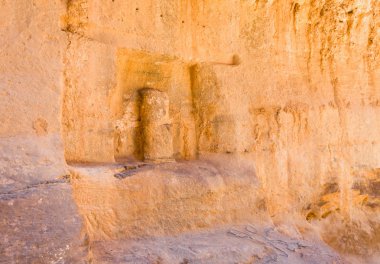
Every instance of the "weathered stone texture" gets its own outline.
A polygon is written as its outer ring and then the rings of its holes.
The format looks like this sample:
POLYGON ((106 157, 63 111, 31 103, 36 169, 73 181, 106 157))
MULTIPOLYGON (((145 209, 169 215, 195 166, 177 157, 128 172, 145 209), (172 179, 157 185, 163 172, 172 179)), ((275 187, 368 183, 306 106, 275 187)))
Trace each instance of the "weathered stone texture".
MULTIPOLYGON (((145 159, 173 158, 178 161, 203 159, 209 155, 239 157, 233 167, 248 157, 257 177, 260 201, 264 201, 266 214, 277 226, 290 221, 295 227, 302 221, 323 231, 315 230, 325 241, 344 254, 353 253, 362 256, 374 255, 380 251, 379 219, 380 113, 380 0, 182 0, 67 0, 1 0, 0 6, 0 134, 0 210, 6 214, 0 231, 7 230, 8 239, 1 242, 1 248, 9 258, 22 258, 24 243, 10 244, 28 232, 28 239, 44 247, 43 252, 60 252, 56 246, 57 234, 65 233, 61 240, 68 243, 78 237, 79 220, 63 224, 59 232, 48 213, 63 215, 61 220, 79 216, 67 185, 51 190, 53 203, 60 196, 65 203, 32 205, 40 197, 51 196, 44 191, 43 183, 55 181, 68 173, 67 163, 87 163, 139 162, 145 159), (139 92, 146 87, 166 96, 159 98, 166 115, 158 123, 145 121, 159 112, 144 113, 144 100, 139 92), (44 238, 23 214, 32 206, 31 217, 42 217, 36 224, 52 226, 52 232, 46 232, 44 238), (31 187, 34 191, 26 198, 17 192, 31 187), (15 195, 13 208, 1 195, 15 195), (11 216, 20 212, 24 218, 18 222, 11 216), (11 228, 13 218, 20 231, 11 228)), ((101 193, 99 204, 100 216, 90 211, 80 211, 83 217, 100 217, 117 189, 120 203, 134 185, 105 185, 107 190, 102 193, 102 181, 84 178, 75 179, 77 191, 88 183, 101 193)), ((83 197, 75 195, 75 201, 82 206, 93 203, 97 193, 90 190, 83 197)), ((169 215, 159 215, 151 218, 153 231, 158 223, 164 226, 172 224, 169 215)), ((121 210, 103 229, 112 228, 115 219, 129 219, 128 210, 121 210)), ((240 175, 235 175, 225 188, 234 194, 234 183, 240 175)), ((254 201, 252 194, 245 193, 235 200, 254 201)), ((171 191, 162 184, 148 190, 160 192, 171 191)), ((207 191, 199 192, 187 202, 203 197, 209 197, 207 191)), ((147 204, 129 202, 137 206, 136 213, 147 204)), ((92 222, 85 220, 86 228, 95 228, 92 222)), ((158 199, 183 195, 157 195, 158 199)), ((187 182, 178 180, 186 190, 187 182)), ((151 194, 143 191, 135 197, 151 194)), ((232 217, 222 223, 234 223, 232 217)), ((307 233, 305 228, 299 227, 300 232, 307 233)))

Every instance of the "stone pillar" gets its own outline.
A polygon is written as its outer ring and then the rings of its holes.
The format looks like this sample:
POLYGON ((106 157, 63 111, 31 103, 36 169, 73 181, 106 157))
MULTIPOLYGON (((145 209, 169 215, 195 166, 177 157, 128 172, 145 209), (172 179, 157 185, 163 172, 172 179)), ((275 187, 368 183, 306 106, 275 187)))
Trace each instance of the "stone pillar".
POLYGON ((147 88, 141 90, 141 105, 140 112, 142 129, 143 139, 143 146, 144 160, 157 162, 164 161, 173 161, 173 137, 172 126, 169 114, 169 100, 167 94, 158 90, 147 88))

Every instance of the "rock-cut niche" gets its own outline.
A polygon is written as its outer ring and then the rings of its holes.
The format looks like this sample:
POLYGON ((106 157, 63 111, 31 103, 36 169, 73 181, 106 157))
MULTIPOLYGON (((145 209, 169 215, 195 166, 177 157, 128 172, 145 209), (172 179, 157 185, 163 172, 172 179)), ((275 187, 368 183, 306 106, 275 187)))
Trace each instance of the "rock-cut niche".
POLYGON ((113 162, 123 160, 138 160, 161 161, 176 159, 192 159, 196 153, 195 127, 189 69, 187 64, 175 58, 164 55, 125 49, 119 49, 114 60, 115 66, 113 70, 105 69, 106 65, 98 64, 87 65, 94 73, 90 76, 95 76, 95 80, 82 81, 79 73, 87 69, 81 69, 71 68, 66 71, 67 85, 65 91, 63 109, 63 134, 65 149, 66 162, 113 162), (97 80, 98 72, 102 72, 101 81, 97 80), (114 83, 113 87, 108 87, 103 83, 114 83))

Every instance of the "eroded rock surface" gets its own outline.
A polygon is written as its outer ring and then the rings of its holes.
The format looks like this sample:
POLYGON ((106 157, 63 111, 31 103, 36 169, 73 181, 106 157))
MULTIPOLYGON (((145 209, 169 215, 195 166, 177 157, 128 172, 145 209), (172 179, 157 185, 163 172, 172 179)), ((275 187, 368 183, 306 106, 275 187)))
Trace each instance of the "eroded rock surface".
POLYGON ((219 229, 208 232, 189 233, 173 237, 163 237, 148 239, 99 242, 94 243, 92 249, 92 261, 102 263, 182 263, 203 263, 207 264, 220 263, 256 263, 260 264, 269 263, 327 263, 334 263, 339 264, 345 262, 338 254, 327 247, 319 241, 309 241, 288 237, 280 234, 271 227, 255 227, 251 225, 242 225, 219 229))
MULTIPOLYGON (((122 260, 123 252, 128 252, 131 237, 151 236, 190 248, 191 240, 182 236, 182 232, 198 232, 244 221, 254 224, 266 218, 287 237, 290 229, 304 236, 319 237, 347 261, 377 263, 380 250, 380 111, 380 0, 186 0, 182 1, 162 0, 51 0, 2 0, 0 4, 0 71, 0 212, 3 218, 1 224, 0 261, 12 263, 100 261, 122 260), (113 247, 118 248, 118 256, 109 258, 90 250, 92 245, 106 245, 106 251, 113 247), (145 104, 141 93, 145 88, 156 93, 157 104, 145 104), (178 162, 140 166, 144 160, 178 162), (122 240, 119 249, 110 239, 122 240), (152 122, 146 120, 155 115, 164 114, 152 122), (144 105, 154 107, 145 114, 144 105)), ((138 244, 135 255, 146 246, 153 255, 168 261, 200 261, 197 257, 179 253, 158 252, 150 238, 138 244)), ((263 260, 249 259, 250 254, 237 250, 228 260, 254 262, 263 260)), ((218 262, 217 248, 205 246, 211 255, 210 261, 218 262)), ((334 258, 323 257, 323 262, 339 261, 334 258)), ((143 256, 141 261, 156 261, 143 256)), ((321 252, 316 247, 313 256, 321 252)), ((194 241, 203 235, 194 235, 194 241)))
POLYGON ((72 190, 68 182, 62 181, 43 182, 36 184, 27 186, 23 189, 12 190, 4 193, 0 193, 0 211, 1 215, 0 228, 1 232, 0 255, 0 263, 84 263, 87 255, 87 249, 85 237, 81 235, 82 221, 77 212, 77 208, 71 197, 72 190))

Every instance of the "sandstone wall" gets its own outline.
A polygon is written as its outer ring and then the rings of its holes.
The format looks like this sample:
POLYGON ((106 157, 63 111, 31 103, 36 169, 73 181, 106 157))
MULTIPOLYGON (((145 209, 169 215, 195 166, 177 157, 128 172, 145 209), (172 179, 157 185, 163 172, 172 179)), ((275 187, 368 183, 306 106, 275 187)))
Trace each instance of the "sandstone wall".
POLYGON ((2 174, 2 184, 11 185, 21 182, 31 182, 41 179, 48 179, 47 175, 54 176, 64 173, 63 167, 64 161, 62 153, 63 148, 61 138, 61 104, 63 88, 62 70, 63 66, 63 52, 66 46, 67 35, 60 28, 60 17, 65 13, 65 6, 59 1, 53 1, 48 4, 29 1, 2 1, 0 11, 2 16, 0 34, 1 53, 0 76, 1 97, 0 112, 1 123, 0 130, 0 155, 6 162, 2 162, 0 166, 2 174), (36 175, 41 172, 40 168, 44 172, 35 180, 36 175), (50 174, 46 169, 51 169, 50 174))
POLYGON ((8 1, 0 1, 0 163, 0 208, 1 222, 0 263, 46 263, 63 261, 79 262, 83 256, 80 245, 81 220, 72 197, 70 185, 60 178, 67 173, 63 152, 61 129, 62 97, 64 85, 63 77, 64 51, 67 45, 67 36, 61 29, 61 17, 66 13, 66 8, 62 1, 35 1, 12 0, 8 1))
MULTIPOLYGON (((292 198, 296 199, 312 193, 297 193, 296 186, 305 186, 299 190, 309 190, 330 181, 337 181, 341 187, 350 185, 350 171, 361 167, 376 168, 380 163, 378 152, 379 101, 378 22, 379 5, 377 1, 179 1, 117 1, 103 3, 101 1, 70 1, 67 29, 72 40, 73 53, 68 52, 68 62, 80 64, 81 68, 73 70, 69 63, 66 77, 69 84, 67 100, 81 100, 70 106, 67 112, 82 111, 73 118, 79 135, 67 144, 69 150, 73 140, 79 144, 74 149, 91 153, 77 156, 78 160, 86 161, 96 157, 97 161, 112 160, 115 152, 111 145, 115 123, 120 120, 123 96, 128 99, 132 93, 125 91, 146 87, 176 90, 169 95, 171 105, 178 104, 185 95, 193 115, 196 125, 196 141, 187 144, 201 152, 255 152, 257 156, 256 165, 264 182, 268 182, 268 188, 275 188, 273 182, 282 181, 281 190, 272 190, 278 195, 288 189, 295 193, 292 198), (169 73, 171 66, 156 66, 164 60, 174 61, 186 68, 169 73), (121 56, 130 61, 141 56, 140 62, 119 63, 121 56), (131 52, 120 55, 123 49, 144 51, 146 55, 131 52), (185 80, 177 82, 171 80, 186 78, 186 70, 190 73, 191 83, 185 80), (145 61, 147 56, 156 57, 153 67, 145 61), (86 93, 80 99, 70 93, 86 93), (169 60, 163 56, 173 56, 169 60), (92 100, 86 96, 97 97, 92 100), (84 58, 81 64, 78 58, 84 58)), ((182 116, 182 108, 172 107, 173 113, 182 116)))
POLYGON ((174 129, 173 150, 177 159, 191 159, 208 152, 253 153, 256 172, 265 193, 270 216, 282 218, 283 212, 296 212, 309 219, 328 219, 328 223, 341 216, 345 219, 362 219, 373 232, 365 233, 375 242, 379 233, 377 214, 380 194, 378 189, 380 160, 379 150, 380 104, 380 2, 376 0, 296 0, 250 0, 122 1, 79 0, 43 2, 43 1, 2 1, 0 13, 9 19, 1 21, 0 112, 1 181, 6 188, 52 178, 64 174, 64 156, 68 162, 113 162, 119 159, 140 158, 138 99, 135 95, 140 88, 154 88, 168 93, 174 129))
MULTIPOLYGON (((138 115, 132 115, 133 121, 125 121, 131 110, 120 110, 123 105, 120 100, 130 101, 132 90, 147 87, 168 90, 172 116, 177 118, 179 124, 174 152, 178 153, 177 158, 194 158, 201 153, 255 153, 254 163, 265 193, 269 212, 274 218, 282 216, 282 212, 297 212, 309 220, 322 219, 335 212, 345 219, 363 218, 359 212, 364 211, 373 216, 373 207, 378 205, 379 192, 358 191, 358 186, 377 186, 378 178, 372 171, 380 166, 379 145, 379 84, 380 80, 379 55, 379 1, 232 1, 116 1, 106 3, 99 1, 73 1, 68 17, 68 28, 78 50, 93 63, 76 76, 67 75, 68 79, 78 80, 82 85, 70 87, 69 92, 82 91, 93 96, 99 92, 99 104, 87 106, 88 112, 76 118, 90 121, 90 126, 81 128, 79 137, 69 143, 76 142, 76 149, 85 149, 90 154, 76 156, 79 161, 107 161, 117 157, 140 157, 133 143, 124 143, 120 136, 109 134, 120 123, 135 127, 139 127, 138 115), (99 136, 94 135, 92 117, 98 120, 99 110, 108 112, 106 105, 114 114, 102 115, 101 122, 97 122, 99 136), (89 129, 91 135, 84 136, 83 130, 89 129), (91 74, 84 73, 91 68, 95 71, 91 74), (184 147, 192 154, 184 155, 184 147), (94 84, 94 77, 103 79, 94 84), (104 151, 98 148, 103 141, 104 151), (110 61, 107 65, 99 61, 110 61), (114 145, 110 144, 114 137, 114 145)), ((129 128, 123 132, 125 142, 137 142, 136 129, 129 128)), ((78 55, 68 57, 68 61, 77 61, 78 55)), ((376 225, 370 225, 376 235, 379 231, 376 225)), ((84 109, 82 103, 76 109, 84 109)))

